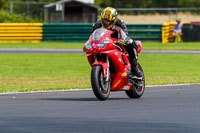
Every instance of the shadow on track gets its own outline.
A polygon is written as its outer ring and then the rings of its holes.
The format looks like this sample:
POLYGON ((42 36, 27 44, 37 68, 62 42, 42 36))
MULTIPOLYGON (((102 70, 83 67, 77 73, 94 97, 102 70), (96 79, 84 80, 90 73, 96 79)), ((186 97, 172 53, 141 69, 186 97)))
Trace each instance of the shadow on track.
POLYGON ((97 99, 93 98, 42 98, 39 100, 43 100, 54 101, 99 101, 97 99))
MULTIPOLYGON (((41 98, 40 100, 55 101, 101 101, 95 98, 41 98)), ((116 100, 133 100, 129 98, 110 98, 105 101, 116 100)))

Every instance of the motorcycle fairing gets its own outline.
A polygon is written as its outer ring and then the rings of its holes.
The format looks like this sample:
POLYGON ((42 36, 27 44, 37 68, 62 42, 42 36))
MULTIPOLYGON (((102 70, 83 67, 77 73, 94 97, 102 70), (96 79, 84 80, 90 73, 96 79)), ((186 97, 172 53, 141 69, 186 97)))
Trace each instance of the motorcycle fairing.
POLYGON ((107 57, 109 61, 112 61, 116 73, 112 73, 110 74, 111 78, 111 91, 123 90, 127 90, 132 88, 132 84, 128 83, 128 76, 127 71, 129 70, 130 72, 131 67, 128 59, 125 53, 121 52, 115 48, 113 41, 113 40, 110 36, 112 32, 107 30, 107 31, 100 34, 94 33, 90 36, 90 39, 86 42, 84 46, 84 50, 87 54, 88 61, 91 66, 98 65, 99 65, 103 68, 104 78, 107 78, 108 74, 109 64, 108 66, 108 61, 106 62, 107 61, 98 60, 97 57, 99 55, 106 55, 106 59, 107 57))

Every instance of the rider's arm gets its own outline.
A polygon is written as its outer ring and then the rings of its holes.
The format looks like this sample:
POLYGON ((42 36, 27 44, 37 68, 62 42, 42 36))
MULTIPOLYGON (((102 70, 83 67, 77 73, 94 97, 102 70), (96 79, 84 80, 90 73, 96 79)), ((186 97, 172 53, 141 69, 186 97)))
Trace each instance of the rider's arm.
POLYGON ((113 27, 117 30, 118 34, 118 39, 120 39, 125 40, 127 37, 127 35, 121 27, 115 26, 113 27))
POLYGON ((122 28, 115 26, 115 27, 119 34, 119 38, 118 36, 119 40, 119 44, 124 45, 124 44, 129 45, 133 45, 131 46, 137 50, 138 48, 138 45, 134 42, 136 41, 133 41, 130 37, 126 35, 124 31, 123 32, 122 28))
POLYGON ((119 27, 123 30, 126 35, 128 35, 128 30, 124 21, 119 19, 119 17, 116 21, 116 24, 115 25, 119 27))

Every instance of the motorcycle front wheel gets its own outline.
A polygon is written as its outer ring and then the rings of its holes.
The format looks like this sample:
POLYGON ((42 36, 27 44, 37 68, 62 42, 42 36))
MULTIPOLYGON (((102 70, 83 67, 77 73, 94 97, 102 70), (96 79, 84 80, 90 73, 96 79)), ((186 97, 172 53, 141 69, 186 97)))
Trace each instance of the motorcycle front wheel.
POLYGON ((109 97, 110 91, 110 82, 105 80, 107 79, 103 77, 105 76, 102 75, 104 75, 103 70, 101 66, 93 66, 91 72, 91 83, 93 91, 96 97, 100 100, 105 100, 109 97))

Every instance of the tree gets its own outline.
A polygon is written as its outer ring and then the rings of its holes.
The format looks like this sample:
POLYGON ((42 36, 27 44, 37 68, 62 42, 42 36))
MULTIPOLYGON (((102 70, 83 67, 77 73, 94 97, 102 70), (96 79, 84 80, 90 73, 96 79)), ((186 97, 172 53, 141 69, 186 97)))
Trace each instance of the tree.
POLYGON ((4 7, 6 3, 6 0, 0 0, 0 9, 4 7))
POLYGON ((95 5, 97 5, 103 8, 109 6, 111 6, 117 8, 164 8, 181 7, 200 7, 200 0, 95 0, 95 5))

